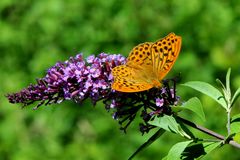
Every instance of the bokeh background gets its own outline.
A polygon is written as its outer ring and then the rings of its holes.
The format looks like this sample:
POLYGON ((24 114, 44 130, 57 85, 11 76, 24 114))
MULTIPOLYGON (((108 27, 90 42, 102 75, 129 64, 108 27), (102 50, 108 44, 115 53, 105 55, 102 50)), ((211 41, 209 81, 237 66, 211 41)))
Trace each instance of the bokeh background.
MULTIPOLYGON (((92 160, 120 160, 127 159, 152 133, 142 136, 138 129, 138 123, 133 124, 125 135, 119 129, 118 122, 113 120, 110 113, 107 113, 100 102, 95 108, 87 101, 80 105, 66 101, 59 105, 43 106, 35 111, 31 110, 33 106, 21 109, 20 105, 9 104, 4 95, 13 92, 17 92, 31 83, 35 83, 35 79, 44 76, 46 70, 58 61, 63 61, 81 52, 86 56, 103 52, 112 54, 121 53, 127 56, 130 50, 139 43, 147 41, 155 41, 171 32, 181 35, 183 40, 181 53, 176 63, 168 77, 172 77, 181 72, 182 83, 193 80, 199 80, 214 84, 216 78, 224 79, 228 67, 232 67, 232 86, 234 90, 240 86, 240 69, 239 65, 240 57, 240 1, 234 0, 227 1, 223 0, 171 0, 167 1, 159 0, 86 0, 70 0, 66 1, 60 0, 20 0, 0 0, 0 7, 0 95, 0 159, 7 160, 69 159, 92 160)), ((226 118, 224 110, 209 98, 189 89, 178 85, 178 93, 184 101, 191 97, 198 96, 202 101, 206 115, 207 121, 203 122, 188 113, 186 117, 204 126, 222 134, 226 134, 225 124, 226 118)), ((182 139, 173 134, 166 134, 135 158, 140 160, 159 159, 165 156, 172 145, 182 139)), ((222 159, 226 157, 232 160, 240 159, 239 150, 229 146, 225 146, 203 159, 222 159)), ((238 114, 240 110, 238 102, 233 112, 238 114)), ((206 138, 205 134, 195 133, 206 138)))

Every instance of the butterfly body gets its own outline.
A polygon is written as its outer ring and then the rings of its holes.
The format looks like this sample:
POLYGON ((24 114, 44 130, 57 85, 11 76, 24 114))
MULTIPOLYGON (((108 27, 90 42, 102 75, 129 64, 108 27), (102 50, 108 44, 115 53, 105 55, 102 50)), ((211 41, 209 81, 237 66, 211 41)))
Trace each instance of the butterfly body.
POLYGON ((171 33, 165 37, 154 43, 148 42, 143 43, 133 48, 128 57, 126 64, 115 67, 112 71, 112 74, 114 78, 114 81, 112 85, 112 89, 123 92, 138 92, 150 89, 154 87, 161 88, 161 81, 166 75, 172 67, 177 58, 180 51, 181 43, 181 37, 177 36, 173 33, 171 33))

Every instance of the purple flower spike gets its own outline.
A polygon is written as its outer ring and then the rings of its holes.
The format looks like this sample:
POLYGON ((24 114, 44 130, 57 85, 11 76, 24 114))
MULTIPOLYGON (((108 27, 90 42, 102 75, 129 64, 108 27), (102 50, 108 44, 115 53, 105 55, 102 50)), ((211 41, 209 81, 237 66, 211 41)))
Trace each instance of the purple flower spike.
POLYGON ((70 57, 70 59, 64 62, 59 62, 57 63, 47 71, 47 75, 43 78, 37 80, 37 84, 31 85, 25 89, 17 93, 9 94, 8 93, 7 97, 11 103, 21 103, 25 106, 33 103, 37 101, 41 102, 36 106, 38 107, 45 103, 45 105, 49 104, 62 102, 64 100, 74 100, 78 103, 87 98, 91 98, 94 104, 99 100, 106 96, 111 90, 111 84, 113 79, 111 73, 112 68, 118 65, 124 64, 126 59, 120 55, 110 55, 103 53, 99 54, 101 55, 95 57, 94 55, 87 57, 85 61, 81 53, 74 57, 70 57))

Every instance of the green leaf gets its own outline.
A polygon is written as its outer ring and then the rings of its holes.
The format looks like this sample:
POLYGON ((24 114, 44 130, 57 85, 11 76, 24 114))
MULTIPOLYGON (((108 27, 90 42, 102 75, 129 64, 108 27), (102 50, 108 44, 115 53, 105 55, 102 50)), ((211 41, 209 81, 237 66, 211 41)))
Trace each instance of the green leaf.
POLYGON ((161 136, 163 135, 164 132, 165 134, 165 130, 161 129, 159 129, 154 135, 149 138, 147 142, 146 142, 137 149, 128 159, 129 160, 130 160, 136 156, 137 154, 150 145, 161 136))
POLYGON ((201 120, 205 121, 205 119, 206 121, 205 116, 201 102, 197 97, 194 97, 190 99, 181 106, 176 106, 179 108, 184 109, 182 110, 186 109, 189 110, 193 112, 198 116, 202 119, 201 120))
POLYGON ((164 115, 163 117, 159 117, 154 119, 154 121, 150 122, 150 124, 161 128, 165 130, 173 133, 180 134, 182 136, 190 139, 191 137, 185 133, 183 129, 181 127, 177 122, 173 116, 164 115))
POLYGON ((150 122, 151 125, 157 126, 164 129, 165 130, 173 133, 177 133, 178 127, 179 125, 174 118, 174 117, 166 115, 162 116, 164 117, 155 118, 154 121, 150 122))
POLYGON ((222 91, 223 95, 224 93, 224 97, 226 100, 227 94, 227 90, 223 83, 218 79, 216 79, 216 81, 222 88, 221 87, 222 91))
POLYGON ((192 137, 188 139, 196 139, 193 133, 186 125, 186 123, 185 125, 181 119, 178 119, 181 117, 176 117, 176 120, 179 124, 184 132, 190 137, 192 137))
POLYGON ((233 136, 233 140, 238 143, 240 144, 240 132, 238 133, 237 133, 233 136))
POLYGON ((211 85, 205 82, 195 81, 192 81, 188 82, 182 85, 190 87, 200 92, 209 96, 210 97, 218 103, 223 107, 226 109, 227 109, 227 105, 225 100, 224 99, 223 94, 217 89, 211 85))
POLYGON ((176 144, 172 147, 168 153, 169 154, 165 157, 168 157, 163 159, 170 160, 180 160, 182 156, 182 154, 185 149, 192 141, 191 139, 190 141, 188 141, 180 142, 176 144))
POLYGON ((227 92, 229 95, 229 97, 231 97, 231 93, 230 84, 230 80, 231 68, 229 68, 226 75, 226 88, 227 92))
POLYGON ((240 88, 238 88, 233 97, 231 102, 231 106, 233 106, 235 102, 238 98, 240 95, 240 88))
POLYGON ((220 142, 204 142, 203 145, 205 153, 208 154, 209 153, 218 147, 222 144, 221 140, 220 142))
POLYGON ((167 160, 168 157, 166 155, 163 159, 162 157, 162 160, 167 160))
POLYGON ((186 147, 183 153, 182 154, 182 159, 199 159, 208 154, 213 150, 223 143, 221 141, 215 142, 209 142, 208 140, 208 142, 200 140, 200 141, 192 143, 186 147))
POLYGON ((220 79, 216 79, 216 82, 219 83, 220 86, 221 84, 223 92, 226 92, 226 88, 222 82, 221 83, 220 79))
POLYGON ((233 116, 231 120, 231 134, 237 133, 240 132, 240 114, 236 114, 238 115, 233 116))

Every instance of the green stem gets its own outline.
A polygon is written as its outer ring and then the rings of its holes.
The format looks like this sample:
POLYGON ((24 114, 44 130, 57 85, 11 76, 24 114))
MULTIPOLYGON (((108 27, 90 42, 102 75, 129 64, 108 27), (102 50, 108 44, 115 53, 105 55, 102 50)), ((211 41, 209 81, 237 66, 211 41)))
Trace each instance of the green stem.
MULTIPOLYGON (((179 119, 184 123, 189 126, 194 128, 198 130, 211 136, 223 141, 226 139, 225 137, 213 131, 201 126, 194 123, 183 118, 179 117, 176 117, 179 119)), ((239 144, 233 140, 231 140, 228 142, 227 143, 235 147, 240 149, 240 144, 239 144)))
POLYGON ((227 127, 226 125, 227 129, 228 136, 230 136, 231 132, 231 126, 230 128, 231 120, 231 109, 230 107, 227 111, 227 127))

